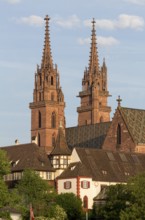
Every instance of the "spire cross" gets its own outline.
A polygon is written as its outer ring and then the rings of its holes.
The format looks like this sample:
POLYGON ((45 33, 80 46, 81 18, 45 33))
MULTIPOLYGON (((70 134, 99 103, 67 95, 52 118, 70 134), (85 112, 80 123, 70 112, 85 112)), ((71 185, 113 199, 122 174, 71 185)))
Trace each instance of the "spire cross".
POLYGON ((44 19, 47 23, 50 19, 50 18, 47 14, 46 17, 44 19))
POLYGON ((121 100, 120 96, 119 94, 118 99, 115 100, 118 102, 118 107, 122 106, 121 105, 122 98, 121 100))
POLYGON ((93 18, 92 22, 93 26, 93 31, 95 28, 95 24, 96 22, 94 18, 93 18))

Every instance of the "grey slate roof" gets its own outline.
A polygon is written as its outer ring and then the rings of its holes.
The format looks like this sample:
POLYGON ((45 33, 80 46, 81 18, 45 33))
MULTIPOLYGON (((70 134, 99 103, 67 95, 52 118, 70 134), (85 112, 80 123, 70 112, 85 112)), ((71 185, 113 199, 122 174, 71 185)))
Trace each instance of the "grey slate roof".
MULTIPOLYGON (((137 173, 142 172, 145 170, 145 154, 130 153, 120 152, 114 152, 97 149, 80 148, 76 148, 77 153, 79 157, 84 171, 83 176, 89 177, 91 176, 94 181, 116 182, 126 182, 129 177, 132 176, 136 175, 137 173)), ((62 173, 58 178, 68 178, 73 177, 82 176, 82 171, 81 173, 76 164, 76 169, 72 170, 71 169, 71 165, 70 165, 67 170, 62 173), (75 171, 75 175, 74 172, 75 171)))
POLYGON ((130 133, 133 139, 136 144, 140 144, 145 143, 145 110, 140 109, 136 109, 121 107, 119 107, 119 109, 127 126, 130 133))
POLYGON ((101 123, 96 123, 98 124, 80 126, 74 127, 66 128, 66 137, 67 143, 70 148, 78 147, 93 148, 101 148, 102 145, 106 136, 108 130, 111 124, 111 122, 103 122, 101 123))
POLYGON ((12 145, 14 146, 1 147, 0 149, 5 150, 7 153, 8 157, 12 165, 11 170, 13 172, 19 171, 17 172, 22 171, 25 169, 30 168, 39 171, 52 171, 53 173, 54 169, 52 167, 50 162, 46 154, 44 149, 37 146, 36 144, 32 143, 27 143, 29 144, 12 145))

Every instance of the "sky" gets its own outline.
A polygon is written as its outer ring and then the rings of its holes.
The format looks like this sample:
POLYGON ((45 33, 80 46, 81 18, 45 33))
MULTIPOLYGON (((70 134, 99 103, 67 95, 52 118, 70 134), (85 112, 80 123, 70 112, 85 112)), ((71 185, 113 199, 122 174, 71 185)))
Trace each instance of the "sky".
POLYGON ((44 16, 49 15, 51 19, 50 24, 50 29, 51 47, 53 59, 53 63, 58 65, 58 69, 60 73, 60 81, 65 98, 66 106, 65 111, 67 128, 68 127, 77 125, 77 114, 76 109, 80 104, 80 100, 76 97, 81 89, 82 78, 86 66, 88 67, 90 49, 91 21, 95 17, 99 59, 100 67, 105 57, 108 73, 108 89, 111 95, 108 101, 108 105, 112 108, 111 116, 112 118, 117 106, 116 100, 119 94, 122 99, 121 106, 132 108, 145 109, 145 12, 145 0, 85 0, 0 0, 0 146, 4 146, 13 145, 16 139, 21 143, 27 143, 31 141, 31 113, 29 107, 29 103, 33 101, 34 75, 37 65, 41 63, 44 40, 44 16))

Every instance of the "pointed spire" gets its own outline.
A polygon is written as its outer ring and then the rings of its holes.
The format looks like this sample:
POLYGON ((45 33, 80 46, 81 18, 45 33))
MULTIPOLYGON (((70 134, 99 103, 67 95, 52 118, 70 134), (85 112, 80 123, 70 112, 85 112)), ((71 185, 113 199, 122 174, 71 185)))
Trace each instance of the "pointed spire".
POLYGON ((96 23, 94 18, 93 17, 92 24, 92 30, 91 45, 90 55, 89 66, 89 73, 92 74, 99 73, 99 65, 98 54, 97 47, 96 36, 95 23, 96 23))
POLYGON ((44 68, 53 68, 53 62, 51 53, 50 40, 49 25, 49 21, 50 19, 47 14, 44 20, 45 20, 45 34, 44 45, 42 59, 41 67, 44 68))
MULTIPOLYGON (((51 153, 51 155, 70 155, 71 153, 70 149, 68 147, 65 136, 63 132, 63 128, 62 128, 61 124, 60 125, 57 136, 56 141, 55 147, 51 153)), ((61 123, 61 121, 59 122, 61 123)))

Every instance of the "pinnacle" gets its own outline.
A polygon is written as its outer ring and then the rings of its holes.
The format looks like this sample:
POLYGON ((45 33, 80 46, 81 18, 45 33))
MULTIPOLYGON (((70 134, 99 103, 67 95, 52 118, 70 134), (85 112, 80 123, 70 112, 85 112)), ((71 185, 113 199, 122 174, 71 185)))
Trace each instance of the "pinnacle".
POLYGON ((93 17, 92 24, 92 32, 91 37, 92 35, 91 40, 91 47, 90 52, 89 67, 89 71, 91 75, 93 72, 99 72, 99 63, 98 56, 97 45, 96 38, 95 23, 96 23, 94 18, 93 17))
POLYGON ((45 23, 45 34, 44 45, 42 59, 41 67, 44 68, 50 66, 52 68, 53 68, 53 64, 51 52, 50 41, 49 25, 49 22, 50 18, 47 14, 45 18, 44 17, 45 23))

